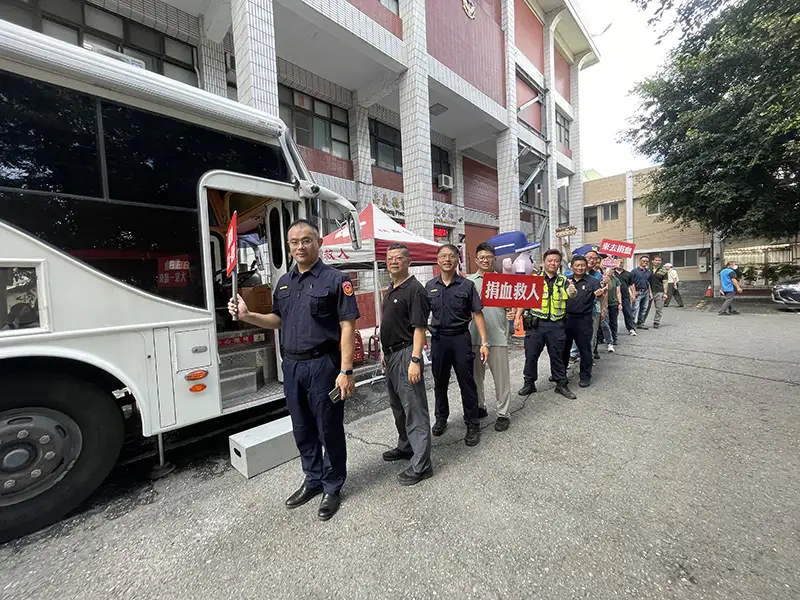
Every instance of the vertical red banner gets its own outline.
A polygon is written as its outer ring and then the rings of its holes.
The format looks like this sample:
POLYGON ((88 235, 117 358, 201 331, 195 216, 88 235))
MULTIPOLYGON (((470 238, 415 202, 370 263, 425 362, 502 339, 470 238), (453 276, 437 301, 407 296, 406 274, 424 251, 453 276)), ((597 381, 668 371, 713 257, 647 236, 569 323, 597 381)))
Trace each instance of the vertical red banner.
POLYGON ((234 211, 226 236, 226 250, 227 272, 226 274, 229 278, 237 265, 237 248, 238 244, 237 225, 238 220, 236 211, 234 211))

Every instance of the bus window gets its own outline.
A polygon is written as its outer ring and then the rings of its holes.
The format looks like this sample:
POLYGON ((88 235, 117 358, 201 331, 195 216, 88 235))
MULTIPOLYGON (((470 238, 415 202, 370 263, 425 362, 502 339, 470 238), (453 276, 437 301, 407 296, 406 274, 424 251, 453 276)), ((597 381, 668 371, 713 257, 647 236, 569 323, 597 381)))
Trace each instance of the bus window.
POLYGON ((39 327, 40 323, 38 304, 38 287, 36 267, 5 266, 0 268, 0 332, 39 327))

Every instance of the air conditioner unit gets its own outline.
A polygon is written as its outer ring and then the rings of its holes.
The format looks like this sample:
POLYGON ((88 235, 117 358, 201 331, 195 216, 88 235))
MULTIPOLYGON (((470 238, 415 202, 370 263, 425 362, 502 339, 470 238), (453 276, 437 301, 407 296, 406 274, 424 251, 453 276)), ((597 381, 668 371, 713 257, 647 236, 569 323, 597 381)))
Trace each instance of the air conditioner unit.
POLYGON ((453 189, 453 180, 452 176, 444 174, 440 174, 438 177, 438 186, 440 190, 444 190, 448 191, 453 189))

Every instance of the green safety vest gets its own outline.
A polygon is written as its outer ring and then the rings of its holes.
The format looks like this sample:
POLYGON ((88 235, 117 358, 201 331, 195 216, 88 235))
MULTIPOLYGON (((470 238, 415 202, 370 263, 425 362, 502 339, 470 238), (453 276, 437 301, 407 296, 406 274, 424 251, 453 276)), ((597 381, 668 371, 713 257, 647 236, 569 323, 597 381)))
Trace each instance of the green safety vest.
POLYGON ((552 286, 553 294, 551 298, 548 284, 545 282, 543 291, 542 306, 538 309, 530 309, 530 314, 543 320, 556 321, 563 319, 566 313, 566 304, 568 297, 567 286, 568 288, 568 282, 567 278, 560 274, 556 276, 552 286))

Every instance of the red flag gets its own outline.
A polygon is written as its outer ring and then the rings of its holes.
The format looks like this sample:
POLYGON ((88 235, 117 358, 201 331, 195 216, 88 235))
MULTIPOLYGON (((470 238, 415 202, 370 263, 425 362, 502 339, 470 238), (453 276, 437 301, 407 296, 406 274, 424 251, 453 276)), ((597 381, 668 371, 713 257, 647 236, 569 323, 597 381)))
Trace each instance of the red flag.
POLYGON ((234 210, 226 236, 226 249, 227 271, 227 275, 229 278, 237 265, 237 248, 238 244, 237 223, 237 212, 234 210))

